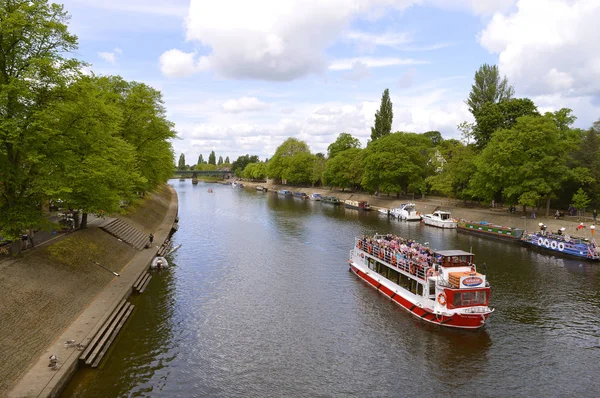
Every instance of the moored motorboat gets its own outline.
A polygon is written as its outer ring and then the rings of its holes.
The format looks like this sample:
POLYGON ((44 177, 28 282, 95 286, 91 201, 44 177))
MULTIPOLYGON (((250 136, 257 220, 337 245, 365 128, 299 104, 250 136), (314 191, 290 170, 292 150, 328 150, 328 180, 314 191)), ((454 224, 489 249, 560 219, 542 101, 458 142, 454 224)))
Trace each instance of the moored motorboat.
POLYGON ((192 183, 193 185, 197 185, 198 183, 198 179, 196 178, 192 178, 192 183))
POLYGON ((304 200, 306 200, 308 199, 308 195, 306 193, 298 191, 294 192, 293 191, 293 196, 296 198, 304 200))
POLYGON ((340 205, 341 201, 336 197, 334 196, 324 196, 321 201, 324 203, 326 203, 334 205, 340 205))
POLYGON ((416 205, 413 203, 405 203, 399 207, 391 210, 392 215, 397 218, 401 220, 410 221, 420 221, 421 217, 420 213, 416 211, 416 205))
POLYGON ((322 199, 322 195, 318 193, 313 193, 309 195, 309 199, 315 201, 321 201, 322 199))
POLYGON ((150 268, 155 269, 161 269, 166 268, 169 266, 168 262, 165 257, 158 256, 153 259, 151 263, 150 268))
POLYGON ((260 186, 256 186, 256 190, 262 192, 267 192, 268 189, 265 187, 260 186))
POLYGON ((395 236, 376 235, 372 237, 355 238, 354 247, 350 252, 349 264, 352 272, 419 319, 442 326, 466 329, 476 329, 482 327, 494 309, 489 307, 490 287, 485 275, 478 272, 473 262, 474 254, 460 250, 433 250, 416 242, 395 236))
POLYGON ((345 199, 344 204, 346 208, 354 209, 364 211, 369 211, 372 209, 371 208, 367 201, 362 201, 346 200, 345 199))
POLYGON ((278 195, 287 196, 291 196, 292 194, 292 192, 288 190, 280 190, 276 193, 278 193, 278 195))
POLYGON ((457 221, 451 217, 451 213, 450 212, 438 210, 433 212, 432 214, 425 214, 422 218, 423 224, 433 226, 440 228, 451 229, 457 229, 457 221))
POLYGON ((498 239, 507 240, 517 242, 521 239, 524 231, 521 229, 513 227, 507 227, 494 224, 483 221, 478 222, 463 220, 459 220, 457 226, 458 232, 463 232, 481 235, 498 239))
POLYGON ((528 245, 546 250, 552 251, 557 254, 586 259, 593 261, 597 261, 600 259, 598 246, 594 238, 589 239, 581 237, 575 237, 564 233, 564 228, 560 229, 557 233, 546 232, 546 225, 540 224, 540 232, 532 233, 524 232, 521 238, 521 242, 528 245))

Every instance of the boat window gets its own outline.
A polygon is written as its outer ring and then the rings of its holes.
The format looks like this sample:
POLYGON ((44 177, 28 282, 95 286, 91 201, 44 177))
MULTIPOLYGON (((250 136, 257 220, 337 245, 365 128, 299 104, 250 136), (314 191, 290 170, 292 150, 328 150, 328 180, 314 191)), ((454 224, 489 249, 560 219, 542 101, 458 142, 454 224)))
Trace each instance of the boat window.
POLYGON ((429 296, 432 297, 432 296, 435 297, 435 280, 430 279, 429 282, 429 296))
POLYGON ((477 290, 479 291, 458 292, 454 292, 453 301, 453 306, 456 307, 470 306, 479 305, 486 305, 487 299, 487 290, 477 290))

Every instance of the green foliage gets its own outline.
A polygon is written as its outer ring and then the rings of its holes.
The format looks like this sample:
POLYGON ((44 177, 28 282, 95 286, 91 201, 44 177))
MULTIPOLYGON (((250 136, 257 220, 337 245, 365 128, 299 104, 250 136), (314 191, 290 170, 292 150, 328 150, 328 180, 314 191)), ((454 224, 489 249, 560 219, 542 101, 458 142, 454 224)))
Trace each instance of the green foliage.
POLYGON ((364 171, 363 166, 363 156, 364 150, 357 148, 349 148, 337 154, 335 157, 328 159, 323 174, 323 185, 345 188, 353 188, 360 187, 362 180, 364 171))
POLYGON ((583 210, 588 207, 591 202, 591 200, 586 193, 582 188, 579 188, 577 192, 573 195, 572 199, 572 203, 575 208, 581 210, 583 210))
POLYGON ((227 156, 224 162, 224 164, 230 164, 230 161, 228 156, 227 156))
POLYGON ((203 158, 203 156, 204 155, 200 154, 197 162, 197 165, 201 165, 206 163, 203 158))
POLYGON ((427 181, 432 191, 448 196, 466 200, 471 198, 471 194, 469 190, 469 183, 476 170, 475 161, 475 154, 472 147, 463 145, 459 140, 444 140, 439 147, 440 154, 447 161, 440 173, 427 177, 427 181))
POLYGON ((324 154, 318 153, 314 155, 312 166, 312 169, 310 179, 310 181, 313 186, 321 184, 326 165, 326 160, 324 154))
POLYGON ((339 153, 348 149, 353 148, 360 148, 361 144, 359 140, 351 135, 347 133, 341 133, 337 138, 335 142, 334 142, 328 146, 328 158, 330 159, 334 157, 339 153))
POLYGON ((313 165, 316 157, 308 152, 298 152, 284 159, 285 167, 282 172, 282 179, 291 184, 302 184, 311 182, 313 174, 313 165))
POLYGON ((509 129, 513 127, 519 117, 526 116, 538 116, 539 114, 535 105, 529 98, 520 98, 518 99, 510 99, 504 100, 498 103, 492 102, 488 102, 482 105, 479 111, 475 114, 476 124, 472 131, 472 135, 478 148, 483 149, 488 143, 495 131, 499 129, 509 129))
POLYGON ((237 158, 232 165, 232 171, 236 176, 241 177, 242 177, 244 169, 245 169, 248 164, 253 163, 258 163, 259 159, 257 155, 255 155, 251 156, 247 154, 237 158))
POLYGON ((217 165, 221 165, 223 164, 223 160, 222 156, 219 156, 218 160, 217 165))
POLYGON ((438 146, 443 140, 441 133, 438 131, 428 131, 424 133, 423 134, 423 135, 431 140, 433 146, 438 146))
POLYGON ((251 163, 247 164, 242 173, 243 178, 257 180, 263 180, 267 177, 266 168, 266 164, 263 162, 259 162, 257 163, 251 163))
POLYGON ((389 89, 386 88, 383 93, 382 96, 380 108, 375 115, 375 125, 371 129, 371 140, 374 141, 381 137, 389 135, 391 132, 393 117, 393 109, 391 100, 389 94, 389 89))
POLYGON ((209 164, 216 165, 216 156, 214 150, 209 154, 208 163, 209 164))
MULTIPOLYGON (((268 163, 267 168, 267 173, 269 177, 278 180, 289 180, 287 176, 292 175, 295 180, 302 173, 294 171, 295 172, 290 172, 288 168, 296 167, 299 161, 296 161, 292 166, 292 158, 299 154, 303 153, 310 154, 309 146, 306 143, 295 138, 287 138, 277 149, 275 153, 268 163)), ((310 176, 310 170, 306 170, 307 176, 310 176)), ((311 179, 308 177, 303 181, 307 182, 311 179)))
POLYGON ((186 168, 185 157, 186 156, 182 153, 179 158, 178 165, 178 170, 185 170, 186 168))
POLYGON ((421 134, 397 132, 371 142, 365 150, 364 163, 364 172, 362 185, 371 192, 377 191, 391 193, 408 192, 409 187, 422 191, 425 187, 423 183, 429 171, 428 163, 432 146, 431 140, 421 134))
POLYGON ((497 65, 493 65, 483 64, 475 74, 474 81, 469 96, 466 102, 469 107, 469 111, 476 117, 477 114, 486 103, 495 103, 510 99, 514 93, 514 88, 508 82, 506 77, 501 78, 497 65))

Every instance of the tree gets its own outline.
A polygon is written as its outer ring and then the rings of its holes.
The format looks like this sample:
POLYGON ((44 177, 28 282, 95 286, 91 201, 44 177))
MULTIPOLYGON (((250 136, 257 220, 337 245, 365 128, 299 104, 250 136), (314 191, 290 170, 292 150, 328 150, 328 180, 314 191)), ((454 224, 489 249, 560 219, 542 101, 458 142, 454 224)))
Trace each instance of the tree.
POLYGON ((474 196, 491 200, 496 192, 501 192, 505 199, 512 203, 526 204, 536 195, 546 199, 546 215, 549 215, 551 197, 559 192, 564 182, 572 178, 575 171, 568 167, 569 154, 577 143, 576 133, 570 130, 561 131, 557 122, 557 113, 541 116, 526 116, 519 118, 512 129, 502 129, 495 132, 490 142, 478 157, 476 161, 477 170, 471 182, 474 196))
POLYGON ((310 179, 312 186, 318 185, 318 184, 322 183, 322 177, 325 170, 326 164, 326 160, 324 154, 320 153, 314 154, 314 156, 311 174, 310 179))
POLYGON ((341 133, 337 138, 335 142, 334 142, 328 146, 328 158, 330 159, 336 156, 340 152, 344 151, 351 148, 360 148, 361 144, 359 140, 351 135, 347 133, 341 133))
POLYGON ((178 165, 178 170, 185 170, 186 168, 185 157, 186 156, 182 153, 179 158, 178 165))
POLYGON ((228 156, 227 156, 224 162, 224 164, 230 164, 230 161, 228 156))
POLYGON ((364 150, 357 148, 350 148, 338 153, 335 157, 327 159, 323 176, 323 184, 332 187, 350 188, 353 189, 360 187, 362 181, 364 169, 363 168, 363 156, 364 150))
POLYGON ((255 180, 264 180, 266 177, 266 164, 263 162, 256 163, 249 163, 244 169, 242 175, 245 178, 255 180))
POLYGON ((421 134, 397 132, 371 142, 365 150, 364 163, 364 172, 362 185, 371 192, 377 191, 398 194, 410 191, 424 193, 424 182, 429 172, 428 163, 432 146, 431 140, 421 134))
POLYGON ((201 165, 206 163, 205 162, 203 158, 203 156, 204 155, 200 154, 197 162, 197 165, 201 165))
POLYGON ((497 103, 511 98, 514 93, 514 88, 510 85, 505 77, 501 78, 497 65, 493 65, 483 64, 475 74, 474 83, 466 103, 469 107, 469 111, 476 117, 482 106, 487 103, 497 103))
MULTIPOLYGON (((296 171, 288 173, 288 168, 291 167, 291 159, 296 155, 300 153, 305 153, 310 154, 309 146, 306 143, 295 138, 288 138, 278 147, 274 155, 269 161, 267 165, 267 172, 269 177, 278 180, 288 180, 285 176, 291 174, 295 176, 298 174, 296 171)), ((308 176, 304 181, 309 181, 308 176)), ((298 165, 298 159, 295 164, 298 165)))
POLYGON ((214 150, 209 154, 208 163, 209 164, 215 165, 216 163, 216 156, 214 150))
POLYGON ((587 194, 586 193, 582 188, 579 188, 577 192, 573 195, 572 199, 572 203, 575 208, 580 212, 584 212, 587 207, 588 207, 591 201, 587 194))
POLYGON ((475 153, 471 147, 462 143, 457 140, 444 140, 439 148, 441 154, 447 162, 439 173, 427 177, 427 182, 430 186, 430 189, 443 195, 465 200, 472 198, 469 188, 469 184, 473 175, 476 171, 475 160, 475 153))
POLYGON ((386 88, 383 93, 381 101, 380 109, 376 112, 375 117, 375 125, 371 129, 371 140, 374 141, 382 137, 390 134, 391 132, 393 118, 393 114, 392 103, 390 99, 389 93, 389 89, 386 88))
POLYGON ((218 160, 217 165, 221 165, 223 164, 223 160, 222 156, 219 156, 218 160))
MULTIPOLYGON (((45 221, 40 204, 45 201, 50 193, 44 190, 53 170, 46 166, 49 157, 59 155, 46 152, 47 144, 62 132, 49 128, 45 124, 53 106, 59 101, 66 87, 80 75, 81 62, 67 56, 77 49, 77 38, 66 30, 68 17, 62 5, 50 4, 42 0, 13 0, 0 2, 0 235, 9 239, 20 237, 23 230, 37 227, 45 221)), ((19 253, 19 242, 15 240, 13 253, 19 253)))
POLYGON ((311 178, 313 175, 313 167, 316 157, 309 152, 300 151, 292 155, 285 159, 286 165, 282 172, 282 179, 292 184, 302 184, 311 182, 311 178))
POLYGON ((476 123, 472 131, 472 136, 478 149, 483 149, 488 143, 495 131, 499 129, 509 129, 513 127, 519 117, 531 115, 532 116, 539 116, 536 105, 529 98, 512 99, 504 100, 498 103, 492 102, 485 103, 475 115, 476 123))
POLYGON ((440 132, 438 131, 428 131, 424 133, 423 134, 423 135, 431 140, 433 146, 438 146, 443 140, 443 139, 440 132))
POLYGON ((253 163, 258 163, 259 159, 257 155, 251 156, 247 154, 237 158, 232 165, 232 171, 237 177, 242 177, 244 170, 248 164, 253 163))

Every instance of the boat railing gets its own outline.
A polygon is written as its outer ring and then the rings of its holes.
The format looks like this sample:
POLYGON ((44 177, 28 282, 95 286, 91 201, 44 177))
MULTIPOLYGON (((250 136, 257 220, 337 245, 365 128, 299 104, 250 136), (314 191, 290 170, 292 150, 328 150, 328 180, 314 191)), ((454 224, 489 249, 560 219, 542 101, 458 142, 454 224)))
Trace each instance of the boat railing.
POLYGON ((428 269, 432 268, 426 263, 407 258, 404 254, 399 253, 395 253, 390 250, 369 243, 365 243, 356 237, 355 242, 355 247, 364 252, 381 261, 386 262, 388 267, 398 270, 422 280, 425 280, 428 269))

